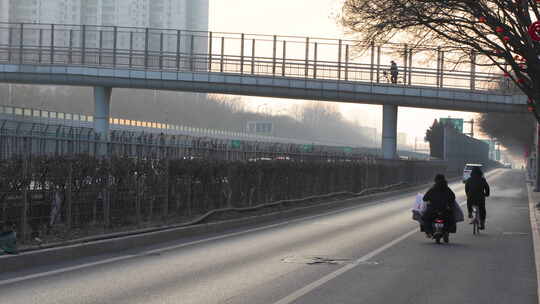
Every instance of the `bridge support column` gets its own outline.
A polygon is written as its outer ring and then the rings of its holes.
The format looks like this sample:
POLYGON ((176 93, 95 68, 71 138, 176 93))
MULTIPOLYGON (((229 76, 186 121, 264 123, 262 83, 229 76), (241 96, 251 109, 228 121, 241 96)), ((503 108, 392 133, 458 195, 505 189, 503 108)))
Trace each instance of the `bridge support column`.
MULTIPOLYGON (((109 132, 110 126, 109 122, 110 118, 110 104, 112 88, 110 87, 100 87, 94 87, 95 110, 94 117, 94 131, 101 136, 101 141, 108 141, 109 137, 109 132)), ((100 149, 99 155, 100 153, 101 155, 104 149, 100 149)))
POLYGON ((395 159, 397 156, 397 124, 398 106, 394 105, 383 105, 383 121, 382 144, 383 159, 395 159))

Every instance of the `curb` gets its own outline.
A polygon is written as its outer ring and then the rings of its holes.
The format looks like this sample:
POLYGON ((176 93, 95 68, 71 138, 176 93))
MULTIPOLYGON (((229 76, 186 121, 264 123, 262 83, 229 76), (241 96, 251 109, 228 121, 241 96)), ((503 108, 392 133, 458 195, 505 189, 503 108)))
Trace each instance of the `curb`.
POLYGON ((538 303, 540 303, 540 243, 540 233, 539 229, 537 211, 533 197, 532 192, 532 185, 526 182, 527 191, 528 195, 529 205, 530 221, 533 239, 534 256, 535 258, 536 271, 537 285, 538 285, 537 290, 538 303))
MULTIPOLYGON (((271 207, 282 207, 286 209, 283 205, 293 203, 300 203, 312 200, 323 200, 318 203, 308 206, 294 208, 294 206, 290 206, 290 210, 299 208, 310 207, 327 203, 345 200, 362 196, 369 196, 371 191, 377 194, 388 193, 393 188, 408 185, 405 183, 398 183, 378 188, 369 188, 357 193, 344 191, 312 196, 296 199, 283 200, 267 203, 260 204, 255 206, 239 208, 229 208, 215 209, 187 222, 174 224, 163 226, 157 226, 146 228, 97 235, 57 242, 49 243, 39 246, 28 247, 18 251, 21 253, 58 247, 62 247, 84 243, 124 237, 146 233, 157 232, 172 229, 198 225, 199 224, 204 224, 206 220, 215 214, 231 211, 243 212, 256 211, 260 209, 271 207), (342 196, 349 196, 347 197, 339 198, 342 196)), ((230 220, 237 220, 249 217, 246 216, 230 220)), ((270 213, 253 216, 263 216, 270 213)), ((216 221, 207 223, 207 224, 219 222, 216 221)), ((405 187, 400 189, 407 189, 405 187)))

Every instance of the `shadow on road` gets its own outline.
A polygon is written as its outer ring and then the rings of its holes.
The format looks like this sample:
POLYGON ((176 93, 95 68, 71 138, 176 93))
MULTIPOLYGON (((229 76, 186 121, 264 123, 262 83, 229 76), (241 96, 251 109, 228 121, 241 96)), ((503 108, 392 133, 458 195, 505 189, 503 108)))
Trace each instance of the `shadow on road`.
POLYGON ((472 248, 470 244, 456 243, 451 242, 447 244, 437 244, 433 241, 431 242, 425 242, 421 243, 421 245, 426 246, 433 247, 431 248, 439 247, 442 249, 451 249, 449 248, 458 249, 468 249, 472 248))

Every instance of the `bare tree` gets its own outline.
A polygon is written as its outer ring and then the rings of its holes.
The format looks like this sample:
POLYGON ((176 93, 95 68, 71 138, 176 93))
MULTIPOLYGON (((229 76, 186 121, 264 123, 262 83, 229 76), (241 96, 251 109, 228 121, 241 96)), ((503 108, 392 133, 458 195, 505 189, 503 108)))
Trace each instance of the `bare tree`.
POLYGON ((529 98, 529 111, 533 112, 537 120, 540 121, 538 106, 540 102, 540 61, 539 57, 540 43, 531 37, 539 34, 540 23, 533 23, 533 19, 540 20, 540 3, 536 0, 368 0, 345 0, 341 20, 344 27, 361 35, 366 42, 388 42, 402 34, 406 34, 409 41, 413 41, 417 46, 435 41, 443 48, 451 50, 460 50, 471 59, 478 55, 488 58, 485 64, 497 67, 505 73, 529 98))
MULTIPOLYGON (((503 113, 489 112, 487 113, 481 113, 478 120, 479 126, 482 132, 496 139, 514 155, 521 156, 526 152, 530 152, 531 144, 533 141, 536 128, 536 122, 533 116, 526 114, 514 114, 510 115, 503 113)), ((521 91, 513 83, 509 86, 505 81, 496 84, 500 90, 506 93, 515 94, 521 91)))
POLYGON ((522 156, 524 152, 529 152, 531 149, 531 143, 534 142, 535 126, 534 119, 531 115, 525 114, 507 115, 503 113, 494 113, 485 113, 480 116, 478 122, 483 132, 495 138, 513 154, 517 156, 522 156))

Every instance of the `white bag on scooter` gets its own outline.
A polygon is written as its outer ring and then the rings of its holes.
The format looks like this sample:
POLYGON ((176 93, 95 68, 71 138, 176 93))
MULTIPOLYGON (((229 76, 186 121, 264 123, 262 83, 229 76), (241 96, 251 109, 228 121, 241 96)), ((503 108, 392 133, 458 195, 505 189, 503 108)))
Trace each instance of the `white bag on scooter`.
POLYGON ((452 210, 454 218, 456 222, 460 222, 464 221, 464 214, 459 204, 455 201, 454 201, 452 210))
POLYGON ((424 212, 426 208, 426 202, 423 201, 423 194, 419 193, 416 196, 415 203, 412 210, 412 218, 413 220, 421 222, 421 217, 424 212))

